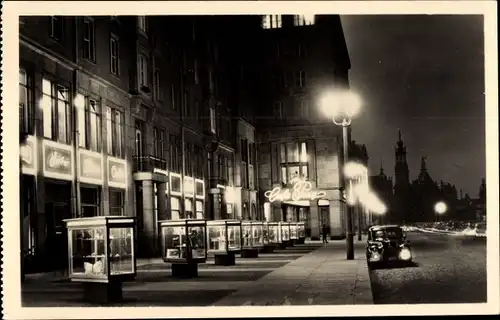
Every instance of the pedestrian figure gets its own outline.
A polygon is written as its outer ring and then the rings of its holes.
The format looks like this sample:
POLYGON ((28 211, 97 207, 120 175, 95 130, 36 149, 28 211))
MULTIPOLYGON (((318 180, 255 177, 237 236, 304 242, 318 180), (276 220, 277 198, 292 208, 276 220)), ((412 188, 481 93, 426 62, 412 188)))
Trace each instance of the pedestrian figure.
POLYGON ((322 237, 323 243, 328 243, 327 239, 327 235, 328 229, 326 225, 327 224, 323 224, 322 229, 322 237))

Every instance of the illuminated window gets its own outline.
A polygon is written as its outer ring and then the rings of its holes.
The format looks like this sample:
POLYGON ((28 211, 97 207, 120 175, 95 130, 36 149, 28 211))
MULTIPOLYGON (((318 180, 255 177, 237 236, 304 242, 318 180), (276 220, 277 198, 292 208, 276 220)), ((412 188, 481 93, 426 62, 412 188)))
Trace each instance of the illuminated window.
POLYGON ((99 152, 101 149, 102 140, 101 139, 101 114, 100 105, 98 101, 91 99, 82 97, 85 102, 85 104, 82 109, 81 106, 78 110, 78 124, 79 146, 86 149, 99 152))
POLYGON ((180 207, 180 202, 179 198, 175 197, 171 197, 171 220, 177 220, 181 218, 180 207))
POLYGON ((123 138, 123 130, 124 116, 123 112, 117 110, 108 106, 106 109, 107 132, 107 150, 108 154, 117 157, 122 158, 124 157, 123 146, 124 139, 123 138))
POLYGON ((282 143, 280 146, 280 158, 281 178, 281 182, 286 184, 291 182, 295 179, 308 179, 308 163, 307 146, 306 142, 289 142, 287 143, 282 143))
POLYGON ((33 95, 32 79, 28 75, 25 70, 19 70, 19 99, 20 117, 19 121, 20 127, 20 132, 23 132, 27 134, 34 134, 34 118, 33 95))
POLYGON ((303 142, 301 143, 300 158, 300 162, 307 162, 308 160, 307 150, 307 146, 305 142, 303 142))
POLYGON ((281 28, 282 26, 282 19, 281 15, 266 15, 262 17, 262 27, 265 29, 270 29, 281 28))
POLYGON ((203 219, 204 217, 203 202, 201 201, 196 201, 196 218, 199 219, 203 219))
POLYGON ((41 107, 43 110, 43 129, 44 137, 56 141, 63 143, 70 143, 70 136, 68 128, 70 127, 70 122, 69 93, 66 87, 57 84, 47 79, 42 79, 42 94, 41 107))
POLYGON ((185 204, 185 218, 190 219, 191 219, 195 218, 193 214, 193 200, 191 199, 186 198, 184 202, 185 204))
POLYGON ((313 25, 315 22, 315 15, 294 15, 294 26, 302 26, 313 25))

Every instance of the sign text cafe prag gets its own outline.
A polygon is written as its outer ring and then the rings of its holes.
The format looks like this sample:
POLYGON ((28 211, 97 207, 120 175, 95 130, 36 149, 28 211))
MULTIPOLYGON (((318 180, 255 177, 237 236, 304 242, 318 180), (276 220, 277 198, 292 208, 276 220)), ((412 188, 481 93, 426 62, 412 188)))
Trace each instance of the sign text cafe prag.
POLYGON ((297 179, 293 183, 292 188, 286 188, 276 187, 271 190, 266 191, 264 194, 267 199, 272 203, 276 201, 290 201, 311 200, 315 200, 320 199, 326 196, 326 192, 319 190, 313 190, 311 182, 297 179))

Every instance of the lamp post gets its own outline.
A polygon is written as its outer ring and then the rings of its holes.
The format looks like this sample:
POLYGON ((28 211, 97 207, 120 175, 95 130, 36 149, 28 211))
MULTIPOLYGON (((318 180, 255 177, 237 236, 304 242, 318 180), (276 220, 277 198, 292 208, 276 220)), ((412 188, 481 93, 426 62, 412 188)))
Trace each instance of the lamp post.
POLYGON ((447 210, 447 206, 445 202, 441 201, 440 201, 436 203, 434 207, 434 210, 436 214, 436 222, 440 221, 439 220, 439 215, 440 215, 444 214, 447 210))
MULTIPOLYGON (((361 107, 361 99, 354 93, 348 90, 334 90, 326 93, 322 98, 320 105, 326 115, 331 118, 334 124, 342 127, 343 141, 343 165, 347 164, 348 160, 349 136, 348 131, 353 117, 357 115, 361 107)), ((354 260, 353 227, 352 215, 353 207, 348 201, 347 203, 346 226, 346 250, 347 260, 354 260)), ((350 183, 344 174, 343 185, 344 183, 344 188, 350 183)))
MULTIPOLYGON (((352 180, 357 180, 356 189, 363 188, 364 191, 369 189, 368 185, 368 181, 366 177, 368 176, 368 170, 363 164, 355 162, 349 162, 344 165, 344 174, 347 179, 348 177, 351 184, 352 180)), ((360 211, 358 206, 357 218, 358 234, 358 241, 362 240, 361 230, 362 226, 362 215, 360 211)), ((353 205, 356 203, 354 201, 353 205)))

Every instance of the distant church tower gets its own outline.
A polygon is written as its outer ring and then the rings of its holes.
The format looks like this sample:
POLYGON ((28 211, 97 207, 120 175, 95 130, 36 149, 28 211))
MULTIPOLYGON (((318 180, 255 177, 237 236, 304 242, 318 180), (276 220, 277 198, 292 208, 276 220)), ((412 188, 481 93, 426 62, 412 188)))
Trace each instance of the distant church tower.
POLYGON ((402 139, 401 131, 398 129, 398 140, 395 149, 395 187, 402 186, 406 187, 409 183, 409 171, 406 156, 406 147, 402 139))
POLYGON ((406 157, 406 147, 403 142, 400 130, 398 130, 398 140, 395 149, 395 170, 394 193, 394 212, 392 213, 396 222, 408 221, 411 220, 411 195, 409 174, 409 170, 406 157))

